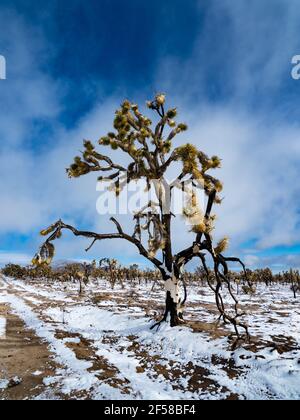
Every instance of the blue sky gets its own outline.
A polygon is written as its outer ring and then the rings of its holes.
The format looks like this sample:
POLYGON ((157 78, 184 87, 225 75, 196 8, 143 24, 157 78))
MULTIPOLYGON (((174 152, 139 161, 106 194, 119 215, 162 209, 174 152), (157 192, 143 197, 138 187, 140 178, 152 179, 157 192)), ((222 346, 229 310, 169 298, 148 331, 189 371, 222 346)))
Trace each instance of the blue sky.
MULTIPOLYGON (((0 7, 0 52, 7 60, 7 80, 0 80, 0 175, 1 179, 0 264, 9 260, 26 261, 34 253, 41 240, 38 235, 39 230, 61 217, 82 227, 100 230, 107 228, 107 221, 100 218, 95 209, 97 195, 94 177, 72 181, 66 178, 64 170, 78 152, 84 137, 96 140, 110 128, 114 110, 125 97, 143 103, 158 91, 167 92, 169 104, 178 106, 182 117, 191 128, 181 142, 192 141, 206 152, 219 155, 223 160, 223 169, 219 172, 225 183, 223 207, 219 209, 216 237, 226 234, 231 237, 231 252, 244 258, 250 268, 269 265, 275 269, 300 266, 299 168, 300 82, 291 78, 291 58, 300 52, 300 12, 297 0, 185 0, 171 0, 144 2, 134 0, 52 1, 42 7, 38 1, 2 1, 0 7)), ((140 261, 131 247, 123 244, 99 244, 90 254, 90 258, 110 255, 121 258, 123 262, 140 261)), ((57 258, 84 258, 85 241, 67 236, 58 244, 57 258)), ((178 248, 191 240, 190 235, 174 239, 178 248)))

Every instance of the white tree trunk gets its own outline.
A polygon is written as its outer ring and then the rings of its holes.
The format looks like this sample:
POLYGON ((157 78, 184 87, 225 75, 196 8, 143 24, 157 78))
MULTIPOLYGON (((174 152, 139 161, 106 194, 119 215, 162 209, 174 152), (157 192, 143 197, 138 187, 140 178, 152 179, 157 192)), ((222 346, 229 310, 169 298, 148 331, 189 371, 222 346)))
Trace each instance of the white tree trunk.
POLYGON ((166 292, 170 292, 170 295, 174 303, 178 304, 179 302, 179 289, 178 280, 174 275, 171 279, 170 277, 166 282, 165 280, 165 288, 166 292))

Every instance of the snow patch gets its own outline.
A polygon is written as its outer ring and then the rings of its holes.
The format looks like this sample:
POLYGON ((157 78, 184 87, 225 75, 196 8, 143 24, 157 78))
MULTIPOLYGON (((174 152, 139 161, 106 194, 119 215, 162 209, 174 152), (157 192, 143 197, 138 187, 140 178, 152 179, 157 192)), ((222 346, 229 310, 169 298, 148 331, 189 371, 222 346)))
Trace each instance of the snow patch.
POLYGON ((0 340, 6 339, 6 328, 7 322, 6 318, 0 317, 0 340))

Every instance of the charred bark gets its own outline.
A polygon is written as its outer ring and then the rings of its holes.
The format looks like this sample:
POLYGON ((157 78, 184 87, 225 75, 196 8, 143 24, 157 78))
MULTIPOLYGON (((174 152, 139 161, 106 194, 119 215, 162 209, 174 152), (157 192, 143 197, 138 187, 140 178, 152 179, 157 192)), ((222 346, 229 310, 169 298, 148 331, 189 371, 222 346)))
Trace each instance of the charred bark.
POLYGON ((165 311, 163 318, 158 322, 150 328, 153 329, 160 326, 162 322, 167 322, 170 316, 170 326, 173 327, 183 324, 183 314, 184 306, 186 302, 187 298, 187 291, 185 283, 182 278, 175 266, 174 273, 172 277, 165 277, 165 288, 166 292, 165 311), (183 289, 184 293, 182 297, 180 295, 180 285, 183 289))

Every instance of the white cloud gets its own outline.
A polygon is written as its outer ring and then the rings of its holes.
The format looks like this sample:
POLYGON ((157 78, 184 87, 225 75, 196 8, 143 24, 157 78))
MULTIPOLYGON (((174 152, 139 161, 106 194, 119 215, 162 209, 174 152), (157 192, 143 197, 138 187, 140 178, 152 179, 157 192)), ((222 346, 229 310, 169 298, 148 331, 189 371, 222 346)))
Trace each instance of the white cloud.
POLYGON ((11 263, 23 265, 25 265, 29 264, 32 258, 32 256, 15 252, 8 252, 0 251, 0 265, 2 266, 6 264, 11 263))
POLYGON ((280 272, 290 268, 295 269, 300 269, 300 258, 299 254, 279 254, 271 256, 261 256, 250 254, 244 256, 244 261, 248 269, 252 269, 270 267, 273 272, 280 272))
POLYGON ((59 101, 57 97, 58 91, 58 85, 41 69, 40 64, 46 53, 47 47, 41 29, 31 27, 18 15, 14 12, 1 8, 0 13, 1 35, 1 47, 5 56, 7 64, 7 79, 1 82, 0 103, 1 103, 0 124, 0 133, 1 149, 5 149, 6 146, 12 147, 16 147, 28 139, 28 130, 32 123, 32 119, 43 118, 51 118, 57 116, 60 109, 59 101))
MULTIPOLYGON (((292 125, 279 115, 276 106, 269 103, 259 110, 248 107, 248 98, 254 98, 258 90, 275 91, 285 75, 290 76, 287 59, 290 52, 297 53, 297 26, 300 10, 293 1, 288 2, 281 16, 267 15, 266 3, 254 2, 251 7, 245 2, 213 2, 191 59, 182 64, 178 58, 166 57, 161 63, 156 82, 174 93, 171 99, 179 107, 181 118, 189 123, 191 130, 176 143, 192 142, 209 154, 218 154, 223 160, 223 168, 218 174, 225 184, 223 205, 218 209, 217 237, 231 235, 231 251, 239 255, 241 244, 251 238, 256 239, 260 250, 279 245, 293 245, 299 241, 299 212, 297 200, 299 193, 299 167, 300 147, 298 139, 299 123, 292 125), (206 97, 206 70, 222 71, 222 58, 226 55, 230 55, 234 72, 226 81, 230 99, 213 107, 206 97), (227 13, 232 45, 219 44, 216 52, 210 48, 220 39, 208 27, 218 21, 221 12, 227 13), (193 97, 193 89, 204 94, 198 104, 193 97), (285 27, 284 31, 278 31, 278 22, 285 27), (206 60, 205 66, 200 62, 206 60)), ((79 226, 108 231, 114 226, 96 213, 96 177, 91 176, 76 180, 68 180, 64 170, 79 151, 83 137, 95 141, 110 128, 114 110, 123 98, 110 97, 103 103, 99 103, 70 130, 58 125, 54 118, 59 112, 61 99, 55 82, 43 73, 39 66, 39 54, 44 54, 46 45, 41 32, 36 37, 18 16, 2 15, 1 23, 9 22, 4 31, 10 52, 8 58, 8 78, 0 100, 6 107, 5 113, 0 113, 0 185, 1 203, 0 234, 15 232, 34 235, 41 228, 61 217, 79 226), (26 145, 30 140, 32 119, 45 118, 52 122, 54 133, 51 143, 36 154, 26 145)), ((123 242, 109 242, 96 245, 90 256, 109 255, 137 258, 135 248, 123 242)), ((57 254, 59 259, 84 256, 85 241, 67 235, 58 243, 57 254)), ((184 232, 182 221, 178 217, 175 223, 174 238, 177 248, 189 243, 191 235, 184 232)), ((249 254, 246 258, 250 265, 257 262, 257 257, 249 254)), ((127 220, 125 225, 128 230, 132 221, 127 220)), ((140 100, 148 99, 140 92, 140 100)), ((277 5, 283 5, 282 1, 276 0, 277 5)), ((36 235, 36 244, 40 239, 36 235)))

